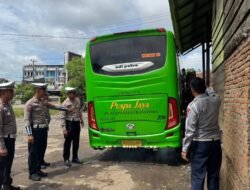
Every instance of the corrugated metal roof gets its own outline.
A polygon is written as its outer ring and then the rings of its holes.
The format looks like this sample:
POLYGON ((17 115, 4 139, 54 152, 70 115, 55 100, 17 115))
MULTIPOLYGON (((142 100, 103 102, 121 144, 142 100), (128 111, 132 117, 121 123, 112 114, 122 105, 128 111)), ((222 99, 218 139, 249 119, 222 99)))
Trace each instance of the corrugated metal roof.
POLYGON ((211 34, 212 28, 211 24, 212 14, 212 0, 169 0, 170 7, 172 20, 174 29, 175 36, 178 49, 181 53, 187 52, 199 46, 203 42, 211 42, 211 34))

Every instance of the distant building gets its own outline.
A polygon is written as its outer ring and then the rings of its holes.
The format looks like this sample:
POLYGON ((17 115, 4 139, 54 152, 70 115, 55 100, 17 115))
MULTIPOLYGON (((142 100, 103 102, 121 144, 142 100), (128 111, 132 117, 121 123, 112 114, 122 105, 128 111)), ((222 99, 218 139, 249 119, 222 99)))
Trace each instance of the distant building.
POLYGON ((36 82, 47 83, 48 85, 48 89, 50 92, 55 91, 60 91, 60 90, 68 80, 66 68, 66 64, 74 58, 77 57, 82 57, 81 55, 73 53, 74 52, 65 52, 64 55, 64 65, 41 65, 35 64, 37 65, 32 64, 26 65, 23 68, 23 83, 29 83, 36 82))
POLYGON ((63 85, 65 84, 66 78, 66 73, 64 67, 64 65, 25 65, 23 68, 23 81, 24 83, 39 82, 48 83, 48 90, 60 90, 63 85))
POLYGON ((64 65, 65 65, 74 58, 81 58, 82 56, 78 54, 71 52, 67 51, 69 52, 65 52, 64 55, 64 65))

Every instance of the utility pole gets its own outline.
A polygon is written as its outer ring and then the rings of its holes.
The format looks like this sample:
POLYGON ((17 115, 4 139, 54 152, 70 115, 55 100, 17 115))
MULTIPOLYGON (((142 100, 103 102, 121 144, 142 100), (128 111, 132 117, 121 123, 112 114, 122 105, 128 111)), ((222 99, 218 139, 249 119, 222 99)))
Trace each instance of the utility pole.
POLYGON ((29 60, 32 62, 33 69, 32 73, 33 81, 34 83, 35 78, 35 74, 34 69, 35 71, 34 67, 34 63, 38 61, 34 59, 29 60))

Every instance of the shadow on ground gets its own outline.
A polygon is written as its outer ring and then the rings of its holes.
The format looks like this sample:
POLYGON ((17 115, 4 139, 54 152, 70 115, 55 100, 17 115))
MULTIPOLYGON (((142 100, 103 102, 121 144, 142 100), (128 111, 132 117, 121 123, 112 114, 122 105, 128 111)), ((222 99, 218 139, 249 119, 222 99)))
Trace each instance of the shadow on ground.
POLYGON ((117 148, 107 151, 106 151, 100 156, 98 160, 101 161, 123 162, 135 162, 144 163, 163 164, 167 164, 173 166, 178 166, 186 163, 180 158, 180 152, 179 150, 166 148, 167 149, 160 149, 156 151, 149 149, 131 149, 117 148))

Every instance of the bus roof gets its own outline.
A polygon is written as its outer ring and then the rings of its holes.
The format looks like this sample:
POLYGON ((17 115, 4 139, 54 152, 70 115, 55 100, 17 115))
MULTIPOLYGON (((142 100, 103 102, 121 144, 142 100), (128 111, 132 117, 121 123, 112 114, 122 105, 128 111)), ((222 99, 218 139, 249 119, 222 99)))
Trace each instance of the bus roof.
POLYGON ((151 34, 156 35, 160 35, 160 34, 168 32, 169 31, 167 31, 163 28, 159 28, 155 29, 152 29, 138 30, 122 32, 110 34, 99 36, 93 38, 89 41, 92 43, 103 41, 116 38, 117 37, 122 37, 120 36, 129 37, 136 36, 138 34, 139 36, 143 35, 147 35, 151 34))

